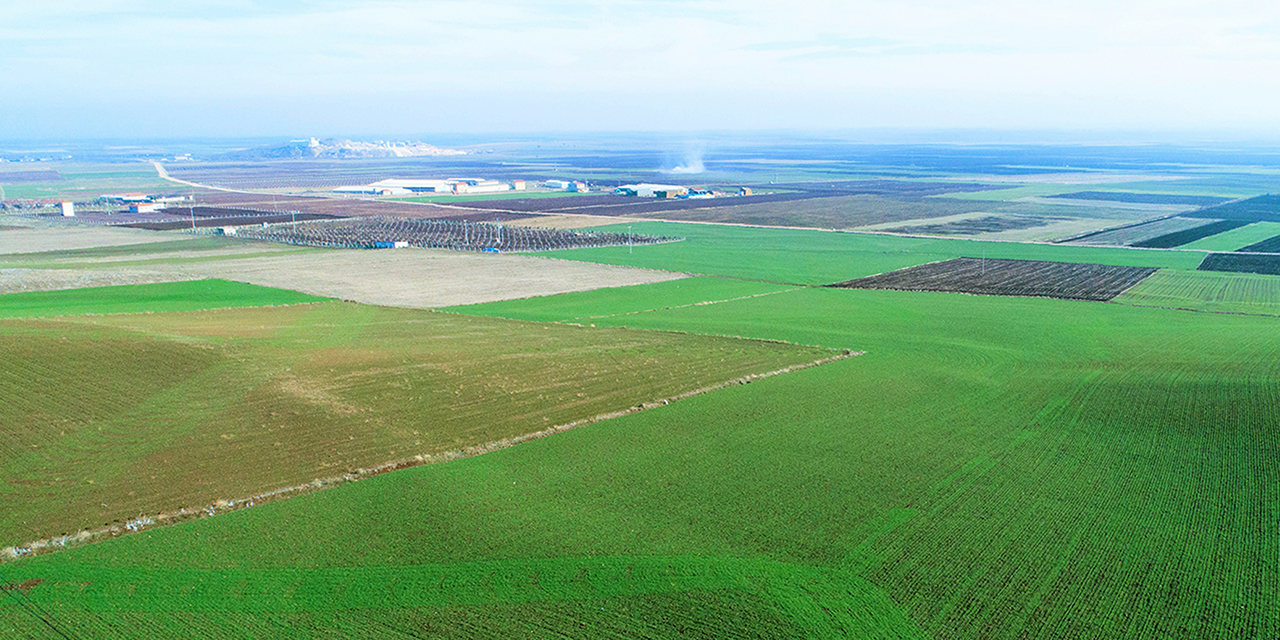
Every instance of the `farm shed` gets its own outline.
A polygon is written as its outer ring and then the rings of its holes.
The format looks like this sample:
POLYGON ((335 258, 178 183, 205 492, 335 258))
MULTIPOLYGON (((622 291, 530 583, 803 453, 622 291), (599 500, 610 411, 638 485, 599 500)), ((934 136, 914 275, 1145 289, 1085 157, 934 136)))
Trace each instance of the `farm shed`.
POLYGON ((164 208, 164 204, 151 202, 136 202, 129 205, 129 211, 133 213, 151 213, 159 211, 164 208))
POLYGON ((673 198, 679 196, 688 194, 688 188, 681 186, 641 183, 640 184, 624 185, 617 188, 614 193, 620 195, 627 195, 651 198, 673 198))

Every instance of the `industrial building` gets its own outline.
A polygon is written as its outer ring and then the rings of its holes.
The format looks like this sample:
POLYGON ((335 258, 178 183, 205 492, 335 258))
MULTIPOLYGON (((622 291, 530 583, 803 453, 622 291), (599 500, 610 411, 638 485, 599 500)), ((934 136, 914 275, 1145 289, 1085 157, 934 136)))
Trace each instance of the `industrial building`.
POLYGON ((153 213, 159 211, 165 207, 164 203, 148 202, 134 202, 129 205, 129 211, 133 213, 153 213))
POLYGON ((187 195, 169 195, 165 196, 159 195, 136 193, 124 194, 106 194, 99 196, 98 201, 123 204, 144 203, 157 203, 182 202, 191 200, 193 196, 187 195))
POLYGON ((687 187, 671 185, 640 183, 641 184, 622 185, 614 190, 614 194, 621 195, 654 198, 674 198, 688 195, 689 191, 687 187))
POLYGON ((589 192, 589 188, 586 183, 579 181, 549 180, 544 182, 543 186, 550 189, 561 190, 572 192, 589 192))
POLYGON ((408 195, 424 193, 434 193, 455 195, 481 193, 492 193, 524 188, 524 181, 514 181, 520 185, 493 180, 474 178, 451 178, 447 179, 386 179, 368 185, 339 187, 332 192, 342 194, 395 195, 408 195))

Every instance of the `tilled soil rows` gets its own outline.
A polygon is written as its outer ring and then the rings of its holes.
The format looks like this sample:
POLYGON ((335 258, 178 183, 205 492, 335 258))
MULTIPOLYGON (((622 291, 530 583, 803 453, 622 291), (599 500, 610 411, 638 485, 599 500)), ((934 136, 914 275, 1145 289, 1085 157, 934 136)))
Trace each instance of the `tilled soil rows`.
POLYGON ((1080 300, 1109 301, 1148 277, 1158 269, 1153 268, 1001 259, 957 258, 830 285, 839 288, 950 292, 990 295, 1043 297, 1080 300))
POLYGON ((1251 273, 1271 275, 1280 275, 1280 255, 1276 254, 1245 253, 1235 252, 1233 253, 1210 253, 1198 267, 1198 271, 1209 271, 1251 273))

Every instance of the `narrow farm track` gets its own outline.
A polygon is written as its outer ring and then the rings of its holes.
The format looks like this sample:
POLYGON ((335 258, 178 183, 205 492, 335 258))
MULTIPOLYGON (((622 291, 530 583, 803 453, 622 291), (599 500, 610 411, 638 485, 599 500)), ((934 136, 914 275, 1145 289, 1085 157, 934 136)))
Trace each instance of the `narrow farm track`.
POLYGON ((624 312, 623 313, 589 316, 583 316, 572 318, 573 321, 584 320, 591 320, 612 318, 623 316, 700 306, 704 306, 744 300, 794 291, 794 287, 736 297, 712 300, 705 300, 686 304, 624 312))

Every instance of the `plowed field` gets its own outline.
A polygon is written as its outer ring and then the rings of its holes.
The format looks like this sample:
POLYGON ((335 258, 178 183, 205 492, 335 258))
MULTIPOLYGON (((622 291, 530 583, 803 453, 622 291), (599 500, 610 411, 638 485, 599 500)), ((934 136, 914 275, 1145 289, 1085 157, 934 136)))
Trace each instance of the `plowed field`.
POLYGON ((968 258, 958 258, 830 285, 837 288, 951 292, 991 295, 1024 296, 1103 301, 1110 300, 1155 272, 1153 268, 1112 266, 1076 263, 968 258))

